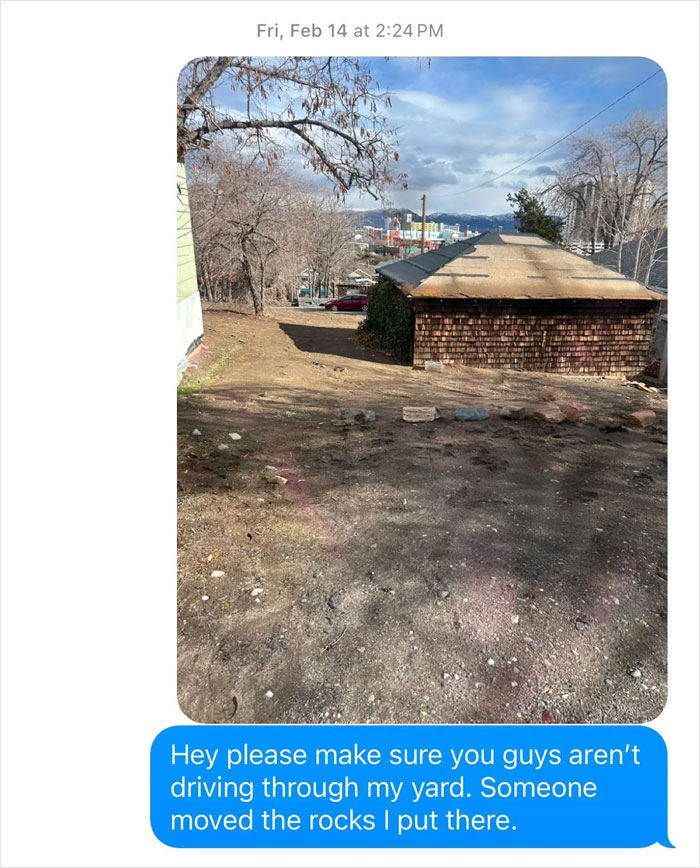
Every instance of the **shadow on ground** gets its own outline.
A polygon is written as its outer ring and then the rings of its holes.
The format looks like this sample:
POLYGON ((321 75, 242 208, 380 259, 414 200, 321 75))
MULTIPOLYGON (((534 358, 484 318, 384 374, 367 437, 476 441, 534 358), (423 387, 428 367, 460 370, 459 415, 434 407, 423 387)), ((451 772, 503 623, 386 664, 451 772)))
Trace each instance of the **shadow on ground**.
POLYGON ((280 323, 280 329, 291 339, 298 350, 311 353, 332 355, 347 358, 368 360, 389 365, 397 365, 401 364, 394 358, 378 351, 371 350, 359 345, 356 339, 357 327, 352 318, 353 324, 345 328, 326 326, 312 322, 308 324, 288 323, 280 323))
MULTIPOLYGON (((501 421, 495 413, 483 423, 457 423, 450 419, 414 426, 400 421, 400 405, 413 395, 423 402, 427 381, 398 366, 404 377, 392 383, 402 395, 391 397, 384 377, 363 383, 362 405, 378 413, 374 425, 338 426, 337 409, 358 397, 341 384, 337 391, 279 385, 262 392, 252 372, 238 371, 234 383, 217 384, 179 402, 179 697, 184 712, 199 722, 540 722, 546 710, 561 722, 645 722, 661 713, 666 692, 666 626, 665 429, 608 431, 594 420, 565 426, 501 421), (273 464, 288 483, 282 487, 265 481, 264 466, 273 464)), ((351 329, 279 323, 300 351, 367 359, 367 353, 353 345, 351 329)), ((332 367, 317 373, 322 378, 336 377, 332 367)))

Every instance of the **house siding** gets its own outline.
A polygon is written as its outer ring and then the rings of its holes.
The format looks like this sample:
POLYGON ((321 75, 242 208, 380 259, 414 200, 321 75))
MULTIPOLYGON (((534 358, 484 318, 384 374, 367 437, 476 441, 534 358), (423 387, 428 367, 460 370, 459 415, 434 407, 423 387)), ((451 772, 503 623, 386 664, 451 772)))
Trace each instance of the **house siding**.
POLYGON ((491 299, 427 299, 415 298, 414 365, 433 360, 473 366, 567 373, 598 374, 636 374, 643 370, 649 359, 653 323, 658 305, 656 301, 491 299))

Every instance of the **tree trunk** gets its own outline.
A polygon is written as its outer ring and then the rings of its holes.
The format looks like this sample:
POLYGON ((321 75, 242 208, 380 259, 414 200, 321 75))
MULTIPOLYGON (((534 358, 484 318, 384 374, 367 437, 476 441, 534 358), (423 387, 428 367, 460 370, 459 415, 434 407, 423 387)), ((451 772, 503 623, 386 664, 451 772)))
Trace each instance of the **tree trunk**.
POLYGON ((644 238, 640 238, 637 243, 637 248, 635 257, 634 274, 634 279, 637 280, 639 279, 640 265, 640 258, 642 247, 643 242, 644 238))
POLYGON ((243 285, 248 288, 256 315, 262 315, 264 311, 263 286, 256 287, 248 254, 246 240, 242 238, 241 245, 241 273, 243 285))

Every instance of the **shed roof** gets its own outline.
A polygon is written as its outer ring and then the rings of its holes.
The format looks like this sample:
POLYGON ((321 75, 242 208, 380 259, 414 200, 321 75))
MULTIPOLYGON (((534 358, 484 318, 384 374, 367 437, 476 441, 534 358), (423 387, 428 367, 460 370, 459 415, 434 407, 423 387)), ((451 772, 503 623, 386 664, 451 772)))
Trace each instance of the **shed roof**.
POLYGON ((661 300, 663 296, 613 270, 597 265, 587 258, 570 252, 534 234, 488 232, 424 254, 376 267, 376 271, 398 285, 407 295, 417 298, 469 298, 620 299, 661 300))

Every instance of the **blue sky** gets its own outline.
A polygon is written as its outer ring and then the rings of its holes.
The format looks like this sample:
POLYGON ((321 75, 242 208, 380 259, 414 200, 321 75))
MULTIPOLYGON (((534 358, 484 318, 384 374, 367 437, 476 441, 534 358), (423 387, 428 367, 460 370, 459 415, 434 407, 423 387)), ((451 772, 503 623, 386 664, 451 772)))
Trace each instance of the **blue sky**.
MULTIPOLYGON (((433 58, 430 64, 423 58, 365 58, 379 86, 392 92, 392 107, 388 112, 388 124, 399 132, 399 170, 407 173, 409 189, 389 191, 390 205, 420 211, 422 193, 428 194, 428 212, 494 214, 510 212, 505 195, 523 186, 538 187, 552 168, 565 159, 569 143, 563 142, 534 161, 501 179, 491 180, 561 138, 658 69, 656 62, 643 58, 602 57, 580 58, 478 58, 433 58), (470 192, 463 192, 477 185, 484 185, 470 192)), ((643 109, 652 114, 666 109, 666 79, 661 73, 580 131, 580 135, 603 128, 643 109)), ((243 110, 242 96, 222 87, 216 98, 223 110, 243 110)), ((374 208, 378 203, 366 196, 361 198, 351 190, 347 203, 351 208, 374 208)), ((317 177, 314 184, 326 183, 317 177)))
MULTIPOLYGON (((428 211, 495 214, 509 211, 506 194, 524 185, 537 186, 543 176, 567 155, 566 141, 533 162, 494 183, 488 177, 502 173, 563 136, 659 68, 655 62, 642 58, 434 58, 430 65, 406 58, 367 58, 378 82, 393 93, 389 123, 398 129, 401 169, 409 174, 409 190, 392 194, 394 205, 420 210, 420 194, 428 194, 428 211), (460 192, 484 182, 488 185, 469 193, 460 192)), ((641 87, 582 130, 579 135, 608 126, 639 110, 655 113, 666 109, 666 81, 663 73, 641 87)), ((363 206, 353 198, 352 207, 363 206)))

